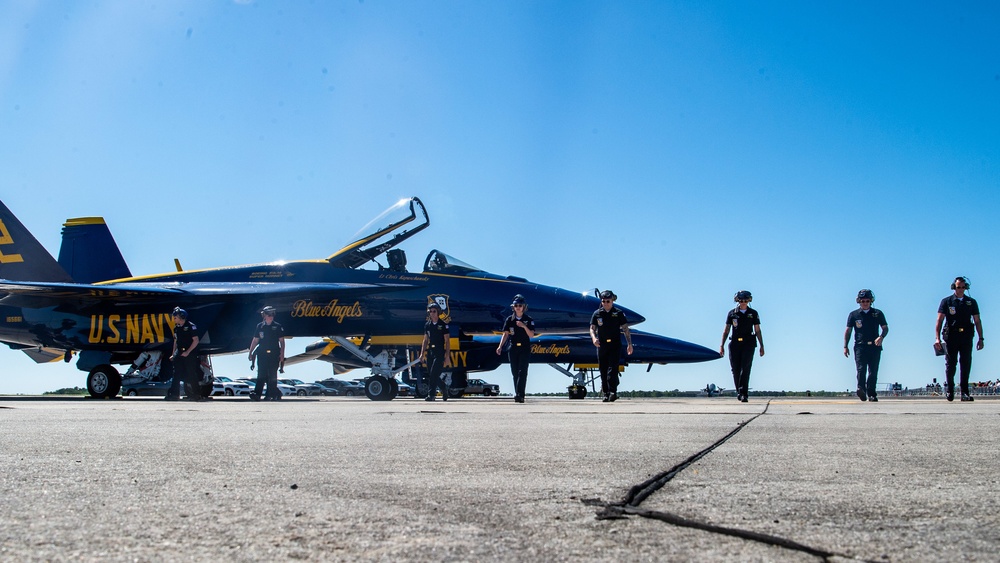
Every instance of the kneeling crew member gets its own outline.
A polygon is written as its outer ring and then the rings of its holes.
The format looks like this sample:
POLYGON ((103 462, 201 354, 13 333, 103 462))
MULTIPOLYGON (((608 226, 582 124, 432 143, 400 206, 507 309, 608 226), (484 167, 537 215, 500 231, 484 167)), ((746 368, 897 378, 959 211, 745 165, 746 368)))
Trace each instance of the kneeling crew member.
POLYGON ((760 324, 759 314, 755 309, 748 307, 753 298, 748 290, 740 290, 735 295, 733 300, 739 305, 728 313, 719 352, 722 358, 725 354, 725 342, 732 329, 732 336, 729 347, 731 368, 738 400, 742 402, 748 402, 749 381, 754 351, 759 341, 760 346, 759 351, 760 356, 765 355, 760 324))
POLYGON ((848 318, 844 338, 844 356, 849 357, 848 343, 853 329, 855 337, 854 351, 857 373, 857 395, 861 401, 877 402, 876 386, 883 341, 888 332, 887 322, 882 311, 871 306, 876 298, 870 289, 863 289, 858 292, 856 301, 861 307, 850 313, 848 318))

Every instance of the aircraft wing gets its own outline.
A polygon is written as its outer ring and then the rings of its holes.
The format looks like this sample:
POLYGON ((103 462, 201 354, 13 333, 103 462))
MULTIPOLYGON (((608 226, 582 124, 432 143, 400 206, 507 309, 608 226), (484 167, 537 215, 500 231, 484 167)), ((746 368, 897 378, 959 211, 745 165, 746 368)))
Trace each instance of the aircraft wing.
POLYGON ((264 297, 301 296, 333 296, 344 298, 398 289, 400 284, 314 283, 210 283, 196 282, 192 283, 146 284, 142 283, 101 285, 66 283, 37 283, 0 280, 0 304, 18 307, 41 308, 69 303, 80 304, 93 304, 106 301, 131 303, 152 302, 168 299, 174 301, 179 299, 243 297, 249 295, 257 295, 264 297))

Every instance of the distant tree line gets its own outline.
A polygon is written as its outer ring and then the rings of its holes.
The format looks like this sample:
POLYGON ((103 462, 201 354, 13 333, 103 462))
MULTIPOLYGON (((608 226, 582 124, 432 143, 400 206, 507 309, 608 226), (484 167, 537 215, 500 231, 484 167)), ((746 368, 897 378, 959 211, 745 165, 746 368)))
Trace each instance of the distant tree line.
POLYGON ((54 391, 44 392, 43 395, 84 395, 88 394, 87 388, 75 387, 70 388, 62 388, 54 391))

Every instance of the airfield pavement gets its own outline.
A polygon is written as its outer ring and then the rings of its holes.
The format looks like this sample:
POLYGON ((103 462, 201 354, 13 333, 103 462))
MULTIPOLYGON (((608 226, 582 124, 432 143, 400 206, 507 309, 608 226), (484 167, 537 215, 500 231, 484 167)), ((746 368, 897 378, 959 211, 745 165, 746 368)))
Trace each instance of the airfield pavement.
POLYGON ((196 403, 142 399, 116 399, 0 397, 0 561, 352 561, 356 560, 459 561, 842 561, 997 561, 1000 557, 1000 532, 997 437, 1000 432, 1000 399, 948 403, 942 399, 883 399, 876 404, 849 399, 753 398, 745 405, 732 398, 622 399, 615 403, 529 397, 523 406, 507 398, 471 398, 430 403, 410 398, 382 402, 345 398, 294 398, 275 403, 252 403, 243 397, 196 403))

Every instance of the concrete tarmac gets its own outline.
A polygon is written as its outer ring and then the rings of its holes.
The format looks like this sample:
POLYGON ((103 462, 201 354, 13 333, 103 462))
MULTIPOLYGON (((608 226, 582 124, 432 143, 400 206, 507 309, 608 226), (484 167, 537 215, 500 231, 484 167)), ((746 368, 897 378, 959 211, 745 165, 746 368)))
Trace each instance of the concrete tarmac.
POLYGON ((743 405, 733 398, 584 400, 530 398, 521 406, 506 398, 470 398, 431 403, 410 398, 381 402, 347 398, 293 398, 274 403, 253 403, 243 397, 196 403, 137 398, 109 400, 0 397, 0 561, 354 561, 358 560, 467 561, 839 561, 1000 561, 1000 532, 997 437, 1000 432, 1000 401, 983 398, 969 404, 940 399, 883 399, 875 404, 849 399, 754 399, 743 405))

